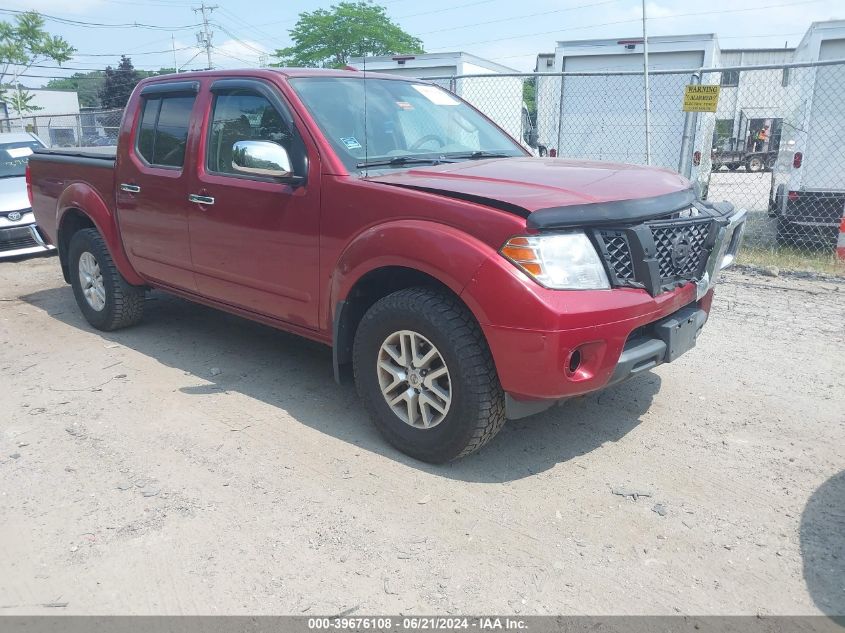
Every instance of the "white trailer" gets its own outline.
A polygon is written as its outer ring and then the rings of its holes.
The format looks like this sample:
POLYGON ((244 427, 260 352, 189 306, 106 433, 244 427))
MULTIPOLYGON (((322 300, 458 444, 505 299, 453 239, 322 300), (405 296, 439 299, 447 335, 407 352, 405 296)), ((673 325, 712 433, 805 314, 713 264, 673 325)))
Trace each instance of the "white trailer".
MULTIPOLYGON (((779 244, 827 248, 835 245, 845 207, 845 177, 842 172, 845 161, 845 137, 842 130, 845 125, 845 63, 791 69, 792 80, 790 84, 790 111, 784 119, 780 150, 770 193, 770 213, 777 217, 777 236, 779 244)), ((813 23, 796 50, 794 62, 845 60, 845 20, 813 23)))
MULTIPOLYGON (((570 73, 630 73, 613 75, 539 76, 537 120, 539 143, 561 156, 645 164, 645 118, 643 98, 643 43, 641 38, 558 41, 552 69, 547 55, 538 56, 537 70, 570 73)), ((691 74, 659 74, 651 76, 651 164, 674 169, 678 168, 686 115, 681 108, 684 86, 690 83, 691 74)), ((714 65, 718 50, 715 34, 649 37, 649 71, 707 68, 714 65)), ((707 135, 702 120, 697 127, 702 138, 707 135)), ((706 152, 701 152, 702 161, 709 161, 709 137, 706 152)))

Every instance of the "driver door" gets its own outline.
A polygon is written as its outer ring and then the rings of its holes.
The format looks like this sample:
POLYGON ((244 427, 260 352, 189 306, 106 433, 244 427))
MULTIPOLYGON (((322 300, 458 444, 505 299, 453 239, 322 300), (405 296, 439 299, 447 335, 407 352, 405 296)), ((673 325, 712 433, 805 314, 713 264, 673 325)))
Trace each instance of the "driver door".
POLYGON ((288 107, 275 87, 258 79, 227 79, 214 82, 207 97, 207 122, 190 199, 189 225, 194 273, 200 294, 224 303, 311 329, 317 329, 318 302, 319 161, 315 151, 310 156, 288 107), (238 173, 232 165, 233 143, 245 140, 260 140, 278 143, 288 151, 294 173, 305 177, 303 184, 287 184, 271 177, 238 173))

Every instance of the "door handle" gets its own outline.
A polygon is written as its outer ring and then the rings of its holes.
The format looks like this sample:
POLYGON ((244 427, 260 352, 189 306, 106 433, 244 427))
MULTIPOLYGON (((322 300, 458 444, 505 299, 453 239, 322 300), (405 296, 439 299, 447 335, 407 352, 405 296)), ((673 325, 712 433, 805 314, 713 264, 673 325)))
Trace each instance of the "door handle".
POLYGON ((187 199, 191 202, 196 203, 202 205, 213 205, 215 201, 214 197, 195 194, 189 194, 187 199))
POLYGON ((122 183, 119 187, 121 191, 132 193, 136 193, 134 194, 140 193, 141 189, 140 186, 135 185, 131 184, 122 183))

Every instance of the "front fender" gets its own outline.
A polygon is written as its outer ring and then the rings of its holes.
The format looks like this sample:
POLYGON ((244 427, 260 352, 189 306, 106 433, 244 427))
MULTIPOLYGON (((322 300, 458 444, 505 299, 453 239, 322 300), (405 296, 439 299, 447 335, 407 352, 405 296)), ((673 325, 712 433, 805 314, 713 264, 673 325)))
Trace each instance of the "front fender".
POLYGON ((422 220, 397 220, 373 226, 356 236, 341 253, 333 272, 325 317, 325 327, 332 322, 335 308, 339 301, 344 301, 357 282, 369 272, 385 267, 401 267, 420 271, 438 280, 459 296, 480 265, 495 252, 490 246, 458 229, 444 224, 422 220))
MULTIPOLYGON (((93 223, 105 241, 111 256, 118 270, 128 283, 135 285, 143 285, 144 281, 136 272, 128 260, 124 251, 117 224, 113 211, 93 187, 83 182, 75 182, 66 187, 57 200, 56 209, 56 225, 58 229, 58 235, 61 236, 63 228, 62 223, 68 213, 77 210, 86 215, 93 223)), ((61 250, 63 241, 60 237, 57 244, 61 250)), ((60 253, 65 258, 67 253, 60 253)))

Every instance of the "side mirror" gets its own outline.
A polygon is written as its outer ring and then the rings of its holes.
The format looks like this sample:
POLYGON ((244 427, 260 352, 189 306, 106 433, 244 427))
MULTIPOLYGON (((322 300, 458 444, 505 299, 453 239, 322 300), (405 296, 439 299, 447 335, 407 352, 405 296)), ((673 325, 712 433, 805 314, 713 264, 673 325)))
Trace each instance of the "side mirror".
POLYGON ((233 146, 232 167, 236 172, 245 174, 269 177, 284 178, 292 178, 293 174, 288 154, 285 148, 275 142, 260 140, 243 140, 235 142, 233 146))

